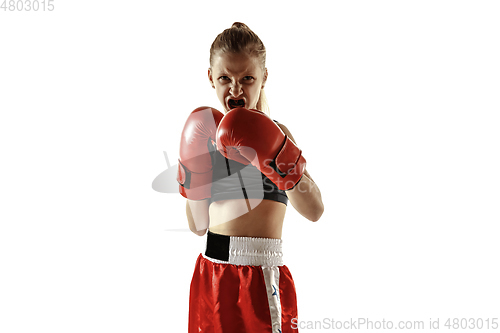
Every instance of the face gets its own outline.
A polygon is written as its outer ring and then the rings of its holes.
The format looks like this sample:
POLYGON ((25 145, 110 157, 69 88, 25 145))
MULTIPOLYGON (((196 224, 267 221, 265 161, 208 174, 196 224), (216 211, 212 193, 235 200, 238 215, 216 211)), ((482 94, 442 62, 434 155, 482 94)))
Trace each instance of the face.
POLYGON ((225 113, 236 107, 243 107, 249 109, 255 109, 260 96, 260 92, 264 85, 267 79, 267 69, 263 70, 257 57, 241 53, 236 54, 227 52, 228 53, 221 53, 213 58, 213 62, 212 66, 208 71, 208 75, 212 86, 216 91, 219 100, 224 107, 225 113))

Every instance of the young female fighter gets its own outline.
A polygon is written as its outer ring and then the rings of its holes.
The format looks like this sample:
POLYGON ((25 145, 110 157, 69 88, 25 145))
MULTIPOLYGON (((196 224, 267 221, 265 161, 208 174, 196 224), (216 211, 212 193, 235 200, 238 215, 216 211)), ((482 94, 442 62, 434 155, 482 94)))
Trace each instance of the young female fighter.
POLYGON ((323 213, 323 205, 319 189, 305 169, 306 161, 288 129, 262 112, 265 106, 263 90, 268 74, 265 64, 266 54, 265 48, 259 37, 244 24, 237 22, 217 36, 211 47, 208 77, 223 107, 224 114, 213 108, 202 107, 193 111, 186 122, 181 139, 178 177, 180 193, 188 199, 186 209, 190 229, 200 237, 208 230, 206 252, 198 257, 190 289, 189 332, 237 332, 241 333, 292 332, 292 319, 297 317, 296 293, 292 277, 282 260, 281 243, 282 228, 288 200, 301 215, 312 221, 317 221, 323 213))

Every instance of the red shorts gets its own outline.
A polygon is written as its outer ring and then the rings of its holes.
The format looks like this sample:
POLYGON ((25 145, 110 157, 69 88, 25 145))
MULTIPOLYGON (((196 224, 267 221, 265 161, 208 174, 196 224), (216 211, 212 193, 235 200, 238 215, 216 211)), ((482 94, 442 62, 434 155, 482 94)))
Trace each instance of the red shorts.
POLYGON ((225 236, 209 232, 207 236, 207 252, 198 256, 190 290, 189 321, 189 333, 281 333, 298 332, 298 329, 292 329, 292 319, 297 317, 297 307, 295 287, 292 277, 288 269, 282 262, 281 239, 274 239, 225 236))

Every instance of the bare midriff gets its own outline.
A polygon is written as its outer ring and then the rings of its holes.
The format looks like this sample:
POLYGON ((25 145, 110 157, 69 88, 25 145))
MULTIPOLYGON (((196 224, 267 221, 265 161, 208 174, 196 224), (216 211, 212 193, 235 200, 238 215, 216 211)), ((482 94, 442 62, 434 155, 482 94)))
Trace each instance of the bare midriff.
POLYGON ((213 202, 209 207, 210 221, 209 230, 214 233, 231 236, 248 237, 275 238, 280 240, 282 233, 282 228, 286 210, 286 205, 280 202, 264 199, 232 199, 213 202))

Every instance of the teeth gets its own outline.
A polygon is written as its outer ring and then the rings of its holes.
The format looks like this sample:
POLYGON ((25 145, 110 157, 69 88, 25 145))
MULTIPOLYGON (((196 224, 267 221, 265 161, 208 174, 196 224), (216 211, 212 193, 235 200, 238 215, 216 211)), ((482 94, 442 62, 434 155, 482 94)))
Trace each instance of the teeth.
POLYGON ((230 99, 228 103, 230 107, 234 107, 243 106, 245 105, 245 103, 243 99, 236 100, 230 99))

